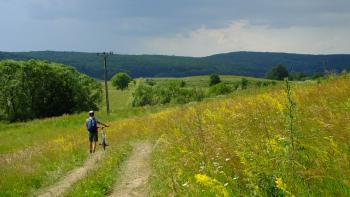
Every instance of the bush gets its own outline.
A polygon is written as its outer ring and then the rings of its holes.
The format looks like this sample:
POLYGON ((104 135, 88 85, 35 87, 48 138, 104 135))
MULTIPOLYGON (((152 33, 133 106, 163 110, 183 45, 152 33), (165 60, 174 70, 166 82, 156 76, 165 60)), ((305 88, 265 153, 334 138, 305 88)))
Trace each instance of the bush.
POLYGON ((213 73, 210 77, 210 81, 209 86, 212 86, 217 84, 221 82, 221 80, 219 76, 220 75, 214 74, 213 73))
POLYGON ((219 83, 219 84, 214 85, 209 88, 209 93, 207 93, 211 96, 214 95, 214 96, 218 95, 222 95, 230 93, 233 91, 232 88, 227 85, 223 83, 219 83))
POLYGON ((180 85, 180 87, 185 87, 186 86, 186 82, 183 80, 181 80, 180 85))
POLYGON ((246 78, 242 78, 240 84, 241 89, 247 89, 248 84, 249 82, 246 78))
POLYGON ((140 80, 137 84, 135 89, 133 93, 132 94, 132 98, 131 105, 134 107, 139 106, 152 105, 153 103, 153 90, 152 86, 147 85, 144 81, 140 80))
POLYGON ((149 79, 148 77, 145 81, 146 84, 152 86, 156 85, 156 81, 153 79, 149 79))
POLYGON ((289 75, 289 80, 296 81, 302 81, 306 79, 308 77, 302 72, 291 72, 289 75))
POLYGON ((194 101, 201 101, 204 97, 204 93, 202 89, 194 88, 183 88, 181 82, 177 81, 173 81, 168 83, 160 84, 153 86, 148 85, 144 81, 140 81, 136 87, 135 91, 133 92, 132 105, 133 106, 155 105, 171 103, 182 104, 194 101))
POLYGON ((111 82, 112 80, 112 85, 118 89, 123 90, 127 88, 129 84, 132 80, 132 79, 127 73, 121 72, 119 73, 118 73, 112 77, 111 82))
POLYGON ((272 86, 277 84, 276 81, 256 81, 255 84, 255 86, 260 87, 266 87, 271 85, 272 86))
POLYGON ((85 75, 78 73, 75 69, 59 64, 42 61, 33 60, 27 61, 15 61, 7 60, 0 62, 0 92, 0 110, 1 118, 10 121, 15 121, 54 116, 58 116, 63 114, 89 110, 91 109, 98 110, 97 104, 101 101, 102 91, 101 84, 95 80, 85 75))
POLYGON ((184 88, 180 88, 178 94, 170 101, 173 103, 179 104, 183 104, 188 103, 194 101, 201 101, 203 100, 205 96, 203 90, 196 88, 190 88, 186 89, 184 88))

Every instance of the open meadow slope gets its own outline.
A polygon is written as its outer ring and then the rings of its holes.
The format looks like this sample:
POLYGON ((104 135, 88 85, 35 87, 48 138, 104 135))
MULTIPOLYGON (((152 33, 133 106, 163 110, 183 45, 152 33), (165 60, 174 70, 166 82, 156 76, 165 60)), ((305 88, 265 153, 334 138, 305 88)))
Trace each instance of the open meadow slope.
MULTIPOLYGON (((114 193, 115 184, 125 179, 120 167, 132 152, 134 142, 148 140, 153 146, 150 162, 151 174, 145 183, 150 196, 214 196, 254 195, 263 196, 346 196, 350 195, 349 141, 350 135, 350 75, 344 75, 336 77, 331 76, 319 83, 309 83, 280 85, 261 90, 248 90, 236 92, 227 98, 218 100, 211 100, 169 108, 157 113, 149 114, 143 111, 144 115, 120 120, 110 119, 111 127, 107 129, 107 139, 110 145, 99 163, 82 178, 76 181, 64 192, 63 196, 102 196, 114 193)), ((24 196, 43 193, 54 183, 63 178, 67 172, 82 165, 87 157, 86 134, 83 125, 76 124, 60 130, 61 134, 53 134, 48 130, 53 129, 61 120, 56 118, 20 124, 21 128, 28 127, 41 133, 31 139, 31 145, 27 146, 15 141, 21 147, 17 148, 10 148, 11 136, 16 134, 15 126, 6 126, 0 137, 9 141, 1 148, 0 191, 5 196, 24 196), (39 127, 40 124, 46 124, 45 130, 39 127)), ((83 115, 78 115, 73 120, 77 121, 80 117, 84 123, 83 115)), ((21 133, 29 132, 24 129, 21 133)))
POLYGON ((305 84, 292 86, 290 96, 284 89, 277 89, 249 96, 239 95, 229 99, 204 103, 161 113, 154 115, 154 124, 149 130, 160 133, 158 148, 155 150, 153 159, 154 175, 151 182, 151 196, 155 196, 173 193, 184 195, 204 196, 210 194, 227 195, 296 196, 350 196, 349 144, 350 132, 350 76, 346 75, 339 78, 330 78, 318 84, 305 84))

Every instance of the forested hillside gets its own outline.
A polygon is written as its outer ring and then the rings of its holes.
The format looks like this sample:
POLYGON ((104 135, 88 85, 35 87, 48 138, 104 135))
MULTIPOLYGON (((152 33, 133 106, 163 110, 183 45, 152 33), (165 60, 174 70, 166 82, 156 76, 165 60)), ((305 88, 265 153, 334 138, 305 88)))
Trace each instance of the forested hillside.
MULTIPOLYGON (((306 74, 319 74, 327 70, 341 71, 350 68, 350 55, 309 55, 281 53, 255 52, 231 52, 233 53, 220 54, 204 57, 189 57, 156 55, 121 55, 117 54, 109 57, 109 77, 113 76, 116 72, 122 71, 126 72, 133 77, 175 77, 199 75, 204 75, 213 73, 262 77, 274 66, 278 64, 282 64, 287 67, 290 71, 303 72, 306 74)), ((39 51, 33 52, 0 52, 0 60, 5 59, 25 60, 32 59, 39 59, 66 64, 75 67, 79 71, 96 78, 103 78, 102 58, 96 55, 96 53, 72 52, 39 51)))

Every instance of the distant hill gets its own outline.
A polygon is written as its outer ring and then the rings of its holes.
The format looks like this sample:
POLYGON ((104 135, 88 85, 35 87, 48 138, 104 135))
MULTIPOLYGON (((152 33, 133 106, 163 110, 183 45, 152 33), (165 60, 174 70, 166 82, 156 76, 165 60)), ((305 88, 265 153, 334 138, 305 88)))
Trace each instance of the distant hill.
MULTIPOLYGON (((326 70, 330 70, 341 71, 345 69, 350 69, 350 55, 311 55, 282 53, 260 52, 233 52, 229 53, 219 54, 205 57, 188 57, 176 56, 154 55, 121 55, 117 54, 109 57, 108 61, 109 73, 109 77, 120 71, 124 71, 135 77, 178 77, 198 75, 204 75, 213 73, 262 77, 274 66, 278 64, 283 64, 290 70, 302 72, 309 74, 322 73, 326 70)), ((0 60, 7 59, 23 60, 34 59, 39 59, 66 64, 76 68, 79 71, 96 78, 103 78, 103 73, 102 58, 97 56, 96 53, 74 52, 40 51, 35 51, 31 52, 0 52, 0 60)))

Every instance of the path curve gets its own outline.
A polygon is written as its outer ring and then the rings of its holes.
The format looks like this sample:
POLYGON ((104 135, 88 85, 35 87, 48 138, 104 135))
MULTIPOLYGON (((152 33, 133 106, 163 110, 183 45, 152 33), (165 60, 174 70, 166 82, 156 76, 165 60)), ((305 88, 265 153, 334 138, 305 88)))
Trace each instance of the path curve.
POLYGON ((37 196, 39 197, 55 197, 60 196, 69 188, 76 182, 85 177, 88 171, 95 167, 97 162, 100 161, 104 154, 103 151, 97 151, 97 152, 89 156, 89 158, 85 161, 84 165, 80 167, 73 170, 60 181, 50 187, 41 194, 37 196))
POLYGON ((110 196, 117 197, 121 197, 136 196, 138 197, 147 196, 148 191, 147 187, 147 183, 148 179, 151 174, 151 160, 152 146, 150 142, 146 141, 142 141, 134 144, 133 147, 133 151, 131 155, 127 161, 123 165, 121 169, 122 174, 120 179, 115 186, 113 192, 110 196))

